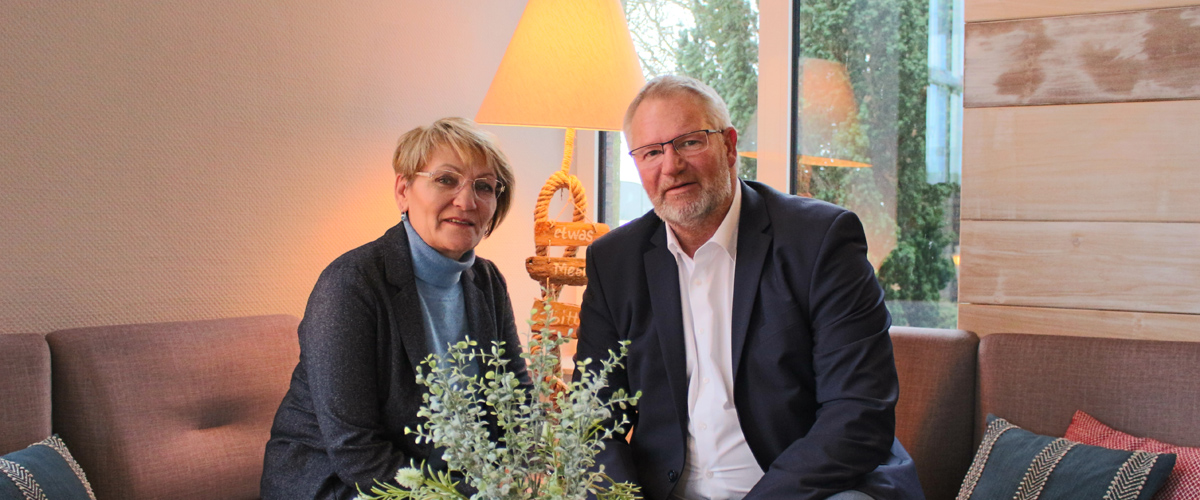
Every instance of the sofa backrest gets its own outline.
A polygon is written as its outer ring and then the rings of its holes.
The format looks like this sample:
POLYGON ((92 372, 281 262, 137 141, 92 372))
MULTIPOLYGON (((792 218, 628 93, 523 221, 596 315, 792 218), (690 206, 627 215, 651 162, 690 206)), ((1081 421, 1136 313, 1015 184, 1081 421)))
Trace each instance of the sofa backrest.
POLYGON ((298 361, 297 319, 290 316, 262 316, 213 320, 84 328, 53 332, 46 337, 53 357, 53 425, 88 476, 98 500, 258 498, 263 455, 273 417, 288 386, 290 376, 298 361))
POLYGON ((49 437, 51 430, 51 369, 50 352, 43 334, 28 333, 24 334, 0 334, 0 456, 18 450, 49 437))
POLYGON ((897 425, 896 434, 914 460, 922 486, 929 500, 954 499, 973 457, 973 425, 974 419, 976 358, 979 338, 967 331, 903 327, 894 327, 890 329, 900 387, 900 397, 896 409, 897 425))
POLYGON ((979 412, 977 416, 976 439, 981 438, 987 413, 992 413, 1030 431, 1051 436, 1063 436, 1076 410, 1083 410, 1105 424, 1133 435, 1151 437, 1177 445, 1200 446, 1200 342, 1176 342, 1020 334, 992 334, 982 338, 979 355, 979 412))

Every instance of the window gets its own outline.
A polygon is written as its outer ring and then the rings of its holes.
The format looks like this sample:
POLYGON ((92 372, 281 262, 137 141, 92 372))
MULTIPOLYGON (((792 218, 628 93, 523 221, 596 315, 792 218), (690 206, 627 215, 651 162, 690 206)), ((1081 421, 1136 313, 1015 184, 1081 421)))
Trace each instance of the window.
MULTIPOLYGON (((792 193, 810 196, 847 207, 859 215, 867 232, 870 259, 884 288, 894 324, 931 327, 954 327, 957 322, 958 207, 961 160, 963 0, 795 0, 793 4, 793 121, 791 142, 796 160, 786 175, 792 193)), ((626 15, 647 79, 667 72, 686 74, 711 84, 726 100, 739 132, 740 177, 757 179, 756 143, 759 64, 758 5, 756 0, 625 0, 626 15)), ((600 204, 601 220, 616 227, 652 209, 619 133, 602 133, 600 204)))
POLYGON ((955 327, 957 320, 957 289, 958 203, 961 172, 962 62, 962 0, 798 0, 795 5, 798 30, 795 139, 800 155, 792 176, 795 190, 848 208, 859 214, 867 233, 870 259, 883 286, 894 324, 933 327, 955 327))
MULTIPOLYGON (((625 12, 646 79, 669 73, 692 76, 711 85, 728 103, 734 128, 745 132, 755 123, 758 97, 758 3, 746 0, 708 0, 703 2, 683 0, 624 0, 625 12)), ((602 133, 600 205, 601 221, 614 226, 623 224, 648 212, 652 206, 642 187, 636 168, 627 153, 629 149, 621 133, 602 133)), ((753 149, 743 151, 739 175, 750 180, 757 178, 753 149)))

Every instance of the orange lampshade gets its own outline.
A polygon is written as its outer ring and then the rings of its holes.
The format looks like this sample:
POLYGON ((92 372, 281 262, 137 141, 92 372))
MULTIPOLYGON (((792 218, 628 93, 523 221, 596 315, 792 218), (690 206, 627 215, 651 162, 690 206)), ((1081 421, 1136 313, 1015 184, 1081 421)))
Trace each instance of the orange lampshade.
MULTIPOLYGON (((853 153, 851 144, 847 144, 847 134, 852 133, 851 128, 857 124, 858 107, 846 68, 842 63, 822 59, 804 58, 800 87, 800 123, 802 136, 801 147, 802 155, 818 158, 833 159, 844 158, 853 153)), ((818 166, 847 166, 806 161, 800 163, 818 166)), ((869 166, 861 163, 857 166, 869 166)))
MULTIPOLYGON (((857 104, 845 66, 837 62, 806 57, 803 61, 800 89, 800 124, 802 137, 801 152, 797 159, 798 164, 819 167, 869 168, 871 164, 843 159, 858 153, 849 139, 857 122, 857 104)), ((739 139, 739 155, 748 158, 757 158, 757 111, 750 121, 748 128, 739 139)))
POLYGON ((644 82, 641 69, 619 0, 530 0, 526 8, 478 113, 474 121, 487 124, 572 128, 621 131, 624 111, 644 82))
MULTIPOLYGON (((798 88, 800 140, 800 152, 797 156, 794 173, 796 182, 794 188, 797 194, 811 197, 810 188, 813 167, 870 168, 871 164, 846 159, 864 155, 858 140, 861 130, 857 128, 858 105, 855 99, 848 73, 844 65, 838 62, 805 57, 802 62, 802 78, 798 88)), ((757 158, 757 111, 739 139, 739 155, 748 158, 757 158)))
POLYGON ((800 153, 796 164, 797 194, 811 197, 812 167, 832 167, 869 168, 870 164, 846 159, 862 155, 860 137, 862 132, 857 126, 858 106, 846 67, 841 63, 822 59, 804 58, 802 68, 802 76, 799 88, 800 153))

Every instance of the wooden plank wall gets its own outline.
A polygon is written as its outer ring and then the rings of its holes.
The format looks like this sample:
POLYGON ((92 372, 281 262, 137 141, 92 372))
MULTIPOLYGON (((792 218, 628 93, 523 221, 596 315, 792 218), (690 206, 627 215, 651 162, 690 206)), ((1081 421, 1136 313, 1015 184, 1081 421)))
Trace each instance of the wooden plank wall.
POLYGON ((959 327, 981 334, 1009 332, 1200 341, 1200 0, 966 0, 966 53, 959 327))

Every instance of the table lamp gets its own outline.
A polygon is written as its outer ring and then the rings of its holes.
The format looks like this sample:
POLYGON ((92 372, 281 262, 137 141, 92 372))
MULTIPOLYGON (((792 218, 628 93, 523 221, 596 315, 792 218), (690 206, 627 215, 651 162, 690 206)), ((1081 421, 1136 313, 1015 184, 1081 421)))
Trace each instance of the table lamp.
MULTIPOLYGON (((550 177, 540 192, 534 214, 536 255, 527 260, 526 266, 532 278, 543 284, 547 291, 542 300, 555 301, 562 286, 586 284, 583 258, 575 258, 576 250, 607 231, 607 225, 585 223, 587 203, 582 184, 570 173, 576 129, 618 131, 622 129, 624 111, 645 81, 619 0, 530 0, 524 12, 475 119, 480 124, 566 128, 561 169, 550 177), (574 204, 573 224, 551 221, 548 216, 549 201, 559 189, 569 190, 574 204), (550 245, 566 246, 562 257, 548 257, 545 249, 550 245)), ((578 306, 552 302, 554 314, 559 320, 554 330, 560 334, 577 325, 578 306)))

